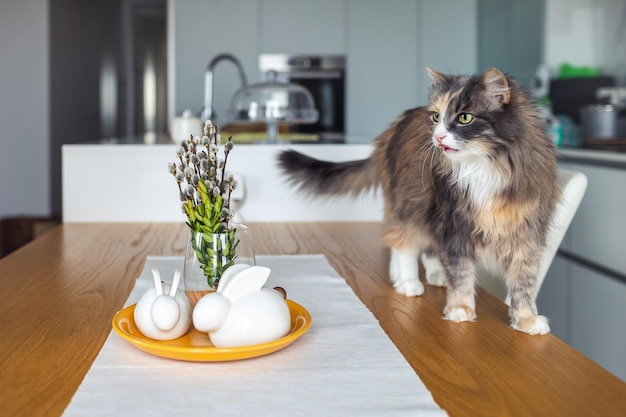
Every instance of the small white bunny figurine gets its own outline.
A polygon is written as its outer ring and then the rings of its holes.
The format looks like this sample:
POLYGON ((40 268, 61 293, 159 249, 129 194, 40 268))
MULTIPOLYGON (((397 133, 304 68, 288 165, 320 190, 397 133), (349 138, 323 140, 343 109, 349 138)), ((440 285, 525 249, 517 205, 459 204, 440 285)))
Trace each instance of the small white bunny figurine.
POLYGON ((174 277, 172 285, 162 284, 158 269, 152 269, 154 287, 146 291, 142 296, 135 307, 134 316, 135 323, 143 335, 152 339, 161 340, 170 340, 178 338, 184 335, 190 327, 192 314, 190 302, 184 293, 177 293, 178 286, 180 281, 180 271, 176 271, 174 277))
POLYGON ((237 264, 228 268, 223 274, 219 282, 217 290, 202 297, 196 305, 193 311, 193 324, 196 329, 203 332, 207 332, 213 345, 219 348, 244 346, 265 343, 285 336, 291 328, 290 312, 286 301, 278 291, 264 286, 270 274, 270 269, 266 267, 237 264))

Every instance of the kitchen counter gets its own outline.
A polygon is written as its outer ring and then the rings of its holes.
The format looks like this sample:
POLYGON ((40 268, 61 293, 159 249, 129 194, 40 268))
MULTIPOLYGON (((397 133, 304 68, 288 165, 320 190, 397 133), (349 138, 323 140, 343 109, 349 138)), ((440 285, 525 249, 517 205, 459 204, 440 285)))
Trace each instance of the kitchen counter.
MULTIPOLYGON (((606 149, 584 148, 558 148, 558 153, 561 160, 568 162, 579 162, 588 163, 596 165, 626 167, 626 152, 606 149)), ((115 138, 108 138, 88 143, 94 145, 173 145, 178 143, 173 142, 168 134, 159 134, 155 135, 143 135, 115 138)), ((291 143, 288 139, 278 141, 279 145, 300 144, 319 144, 358 145, 371 145, 375 137, 369 136, 347 135, 343 139, 328 142, 306 143, 297 139, 291 143)), ((263 145, 260 143, 239 143, 235 142, 238 145, 263 145)))
MULTIPOLYGON (((320 135, 317 140, 312 137, 316 135, 306 134, 295 133, 279 133, 278 144, 359 144, 364 145, 371 144, 376 136, 350 135, 320 135)), ((156 134, 151 134, 128 136, 106 138, 84 143, 82 144, 101 145, 176 145, 180 143, 179 141, 173 141, 170 135, 165 133, 160 133, 156 134)), ((246 133, 236 132, 232 134, 234 143, 240 145, 246 144, 261 145, 266 145, 263 142, 262 132, 252 132, 246 133)), ((230 133, 222 133, 222 141, 226 136, 230 133)))
MULTIPOLYGON (((176 196, 177 190, 174 179, 167 170, 167 164, 176 160, 175 151, 176 145, 165 137, 158 137, 150 143, 138 137, 87 144, 64 145, 62 150, 63 162, 63 216, 65 221, 181 221, 183 216, 176 196), (96 172, 101 175, 83 175, 87 172, 96 172), (142 204, 124 204, 131 201, 138 201, 142 204)), ((324 160, 341 161, 365 158, 371 154, 374 145, 364 137, 346 137, 346 144, 295 144, 283 143, 276 145, 236 144, 227 169, 238 176, 242 186, 235 197, 240 215, 247 221, 382 221, 383 203, 379 192, 363 196, 354 201, 349 198, 317 199, 304 197, 288 185, 276 165, 276 156, 281 150, 294 149, 324 160)), ((562 163, 580 162, 584 164, 626 168, 626 153, 622 153, 584 149, 558 149, 562 163)))
POLYGON ((558 153, 561 161, 564 162, 580 163, 599 166, 618 168, 626 168, 626 152, 609 150, 582 148, 559 148, 558 153))

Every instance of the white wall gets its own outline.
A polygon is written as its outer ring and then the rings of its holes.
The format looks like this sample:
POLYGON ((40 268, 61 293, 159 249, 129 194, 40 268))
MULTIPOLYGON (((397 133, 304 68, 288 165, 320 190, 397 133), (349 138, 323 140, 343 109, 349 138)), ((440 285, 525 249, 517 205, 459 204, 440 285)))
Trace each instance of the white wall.
POLYGON ((626 72, 626 1, 622 0, 546 0, 546 25, 544 54, 546 62, 554 72, 562 63, 568 62, 574 65, 596 67, 609 74, 619 74, 623 76, 626 72))
MULTIPOLYGON (((422 51, 422 61, 418 70, 423 71, 425 66, 441 72, 468 74, 477 71, 478 49, 478 15, 478 0, 422 0, 420 5, 419 40, 422 51)), ((430 79, 422 76, 422 89, 426 94, 430 79)))
MULTIPOLYGON (((393 119, 406 109, 425 104, 429 80, 424 67, 456 73, 475 73, 477 66, 477 0, 232 0, 228 2, 219 0, 169 0, 171 13, 168 27, 170 44, 175 45, 175 62, 169 75, 173 85, 170 112, 172 117, 187 108, 197 111, 203 105, 204 71, 209 60, 221 52, 231 52, 240 59, 250 82, 259 82, 258 55, 264 53, 343 54, 347 56, 347 135, 372 138, 386 128, 393 119)), ((240 85, 235 69, 228 61, 216 66, 214 100, 218 115, 225 114, 232 96, 240 85)))
POLYGON ((419 37, 419 31, 421 11, 415 0, 396 0, 389 2, 379 2, 371 1, 348 1, 346 14, 339 24, 344 27, 346 32, 344 53, 347 59, 346 116, 346 134, 357 136, 370 141, 381 132, 401 113, 405 110, 425 103, 425 95, 418 80, 427 78, 426 72, 421 64, 421 51, 419 37))
POLYGON ((479 0, 477 17, 479 45, 478 50, 478 71, 485 70, 491 67, 495 67, 514 76, 522 85, 530 86, 539 66, 543 63, 543 53, 545 14, 546 5, 545 0, 479 0))
POLYGON ((50 216, 49 147, 48 72, 48 0, 0 0, 0 56, 2 60, 0 64, 0 217, 8 217, 16 215, 50 216))

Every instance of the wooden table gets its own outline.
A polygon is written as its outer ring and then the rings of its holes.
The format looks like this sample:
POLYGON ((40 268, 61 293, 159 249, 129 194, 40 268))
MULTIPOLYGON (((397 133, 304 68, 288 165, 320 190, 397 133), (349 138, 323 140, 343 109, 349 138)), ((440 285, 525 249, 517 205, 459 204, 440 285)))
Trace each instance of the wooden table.
MULTIPOLYGON (((506 305, 479 289, 477 303, 478 322, 457 324, 442 320, 445 290, 428 286, 423 297, 409 299, 394 292, 387 279, 388 252, 381 244, 382 225, 369 223, 297 223, 271 224, 251 224, 256 253, 261 254, 304 254, 323 253, 378 319, 381 325, 434 396, 435 401, 452 416, 626 416, 626 384, 552 335, 531 337, 508 328, 506 305)), ((127 299, 147 255, 183 255, 188 231, 183 224, 66 224, 60 226, 0 261, 0 416, 57 416, 62 414, 101 348, 111 329, 111 319, 127 299)))

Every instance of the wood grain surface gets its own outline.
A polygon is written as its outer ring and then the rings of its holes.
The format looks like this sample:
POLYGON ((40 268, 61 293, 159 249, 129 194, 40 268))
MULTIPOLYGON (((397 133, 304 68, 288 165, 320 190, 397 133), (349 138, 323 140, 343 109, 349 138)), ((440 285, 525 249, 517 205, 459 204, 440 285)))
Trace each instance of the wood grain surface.
MULTIPOLYGON (((482 290, 478 291, 476 323, 455 324, 441 319, 446 290, 428 286, 423 297, 407 298, 394 292, 387 279, 388 253, 381 243, 382 225, 374 223, 262 223, 250 225, 256 254, 308 254, 323 253, 377 318, 385 331, 432 393, 436 402, 452 416, 626 416, 626 384, 554 336, 529 336, 509 329, 506 305, 482 290)), ((0 261, 0 416, 60 416, 110 333, 112 316, 123 306, 148 255, 183 255, 188 232, 184 224, 66 224, 56 228, 0 261)))

